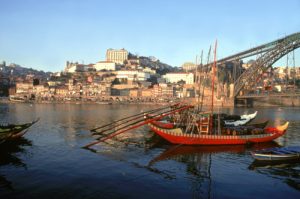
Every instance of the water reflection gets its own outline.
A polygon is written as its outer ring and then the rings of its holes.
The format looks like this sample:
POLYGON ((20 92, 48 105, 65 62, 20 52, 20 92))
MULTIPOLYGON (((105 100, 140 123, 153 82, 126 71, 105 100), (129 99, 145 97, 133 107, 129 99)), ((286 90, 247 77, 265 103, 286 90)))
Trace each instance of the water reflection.
POLYGON ((262 174, 275 179, 278 179, 295 189, 300 191, 300 160, 292 160, 288 161, 270 162, 257 161, 255 161, 249 166, 249 170, 252 170, 260 174, 262 174))
MULTIPOLYGON (((120 162, 125 163, 129 165, 138 170, 142 169, 141 173, 145 172, 145 171, 150 173, 138 175, 125 181, 129 184, 146 176, 153 174, 160 176, 167 180, 172 180, 176 179, 176 175, 168 170, 164 169, 155 168, 148 164, 147 163, 148 162, 147 153, 152 151, 149 147, 151 142, 148 140, 152 140, 152 137, 146 140, 141 139, 140 138, 138 142, 137 139, 130 139, 118 138, 107 141, 101 144, 94 148, 84 148, 84 149, 92 152, 99 155, 104 156, 110 159, 116 160, 120 162), (146 159, 146 164, 142 159, 146 159)), ((121 172, 125 175, 129 171, 125 170, 121 172)), ((112 188, 112 185, 104 187, 107 188, 112 188)), ((115 186, 119 184, 114 183, 114 187, 115 186)))
MULTIPOLYGON (((8 104, 0 107, 0 122, 20 123, 40 117, 41 121, 25 136, 34 142, 34 147, 27 147, 32 143, 14 145, 7 147, 0 146, 0 198, 7 196, 15 196, 21 198, 50 198, 49 193, 57 193, 58 198, 182 198, 242 198, 249 197, 262 198, 267 195, 276 198, 282 197, 297 198, 300 192, 297 188, 299 180, 299 164, 295 164, 279 173, 280 168, 256 168, 252 170, 247 169, 253 160, 250 155, 249 151, 261 148, 276 147, 276 143, 251 146, 221 146, 211 147, 179 146, 171 145, 151 132, 146 126, 124 134, 93 147, 95 154, 81 148, 90 141, 95 139, 88 130, 93 128, 145 110, 154 108, 136 105, 121 106, 113 105, 108 106, 59 104, 36 104, 31 107, 25 104, 8 104), (250 195, 258 190, 260 195, 250 195), (30 158, 25 157, 30 152, 30 158), (276 189, 272 188, 275 183, 276 189)), ((290 121, 290 126, 287 132, 282 138, 275 140, 285 146, 300 144, 300 117, 299 110, 283 108, 279 114, 277 108, 261 108, 255 121, 270 120, 270 126, 281 117, 281 124, 286 120, 290 121)), ((234 114, 252 113, 257 110, 239 109, 227 109, 234 114)))
MULTIPOLYGON (((8 166, 21 167, 26 168, 26 165, 18 156, 19 153, 25 153, 26 151, 24 147, 25 146, 32 146, 32 145, 31 141, 27 140, 28 139, 21 137, 23 138, 17 139, 19 140, 8 141, 1 144, 0 145, 0 171, 1 173, 1 167, 8 166)), ((4 175, 0 173, 0 190, 2 188, 10 190, 13 190, 12 182, 9 181, 4 175)))
POLYGON ((255 150, 280 146, 275 142, 268 143, 257 144, 249 146, 243 145, 203 146, 199 146, 171 145, 165 150, 149 162, 148 166, 151 167, 159 163, 158 167, 165 162, 174 165, 168 161, 175 161, 183 166, 188 179, 191 192, 193 198, 213 198, 213 182, 217 179, 213 179, 217 176, 214 173, 213 165, 217 165, 213 162, 216 160, 216 155, 225 155, 232 154, 229 156, 235 156, 234 154, 245 156, 251 150, 255 150))
MULTIPOLYGON (((171 146, 158 156, 151 160, 149 164, 153 164, 156 162, 171 159, 177 159, 177 157, 186 156, 194 156, 206 154, 220 153, 225 152, 239 153, 244 152, 247 150, 256 150, 273 147, 276 147, 281 146, 275 142, 269 142, 267 143, 263 143, 251 145, 231 145, 225 146, 227 145, 213 146, 197 146, 179 145, 171 146)), ((194 160, 192 159, 190 160, 194 163, 197 163, 192 161, 194 160)))
POLYGON ((5 177, 5 176, 0 175, 0 191, 2 187, 3 188, 10 190, 14 190, 13 185, 12 187, 12 182, 8 181, 5 177))

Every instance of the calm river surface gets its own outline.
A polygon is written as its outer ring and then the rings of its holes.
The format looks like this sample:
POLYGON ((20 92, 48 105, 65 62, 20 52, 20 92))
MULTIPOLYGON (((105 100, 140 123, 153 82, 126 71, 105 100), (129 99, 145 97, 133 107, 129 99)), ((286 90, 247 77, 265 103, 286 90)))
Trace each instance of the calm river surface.
POLYGON ((39 117, 40 121, 32 127, 24 137, 15 144, 0 144, 0 198, 122 198, 252 198, 300 198, 300 164, 262 165, 253 164, 253 160, 249 152, 253 149, 280 146, 300 145, 300 107, 245 109, 224 109, 223 112, 238 114, 251 113, 258 109, 257 121, 270 119, 269 125, 283 124, 286 120, 290 121, 290 126, 286 134, 273 143, 256 145, 251 147, 237 146, 195 147, 170 145, 152 134, 147 127, 142 127, 124 135, 121 142, 117 141, 110 141, 93 147, 94 151, 83 149, 81 147, 94 139, 88 130, 92 128, 123 117, 158 107, 149 105, 87 105, 65 104, 0 104, 0 123, 22 123, 29 122, 39 117))

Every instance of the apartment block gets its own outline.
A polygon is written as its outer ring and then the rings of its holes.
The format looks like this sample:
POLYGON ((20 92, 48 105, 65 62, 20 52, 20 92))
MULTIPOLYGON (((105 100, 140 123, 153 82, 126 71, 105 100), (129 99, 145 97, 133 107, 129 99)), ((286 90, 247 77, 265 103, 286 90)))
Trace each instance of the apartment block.
POLYGON ((128 51, 124 49, 119 49, 121 50, 115 49, 108 49, 106 53, 106 61, 114 62, 114 63, 122 65, 124 64, 124 61, 128 59, 128 51))

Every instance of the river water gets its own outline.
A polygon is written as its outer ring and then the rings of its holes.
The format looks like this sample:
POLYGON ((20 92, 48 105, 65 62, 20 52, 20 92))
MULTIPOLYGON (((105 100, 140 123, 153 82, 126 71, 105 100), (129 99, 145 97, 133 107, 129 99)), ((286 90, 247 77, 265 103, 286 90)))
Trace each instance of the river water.
POLYGON ((215 146, 205 147, 177 146, 166 143, 158 137, 153 135, 146 126, 129 132, 116 140, 94 146, 92 151, 80 148, 94 139, 88 129, 107 123, 122 117, 158 107, 149 105, 113 105, 49 104, 0 104, 0 123, 25 123, 40 117, 39 122, 32 127, 23 138, 15 143, 0 144, 0 198, 162 198, 288 198, 300 198, 300 163, 295 163, 272 165, 259 165, 254 163, 250 153, 254 149, 278 146, 291 146, 300 145, 300 108, 290 107, 281 107, 252 109, 236 108, 220 110, 227 113, 236 114, 253 113, 256 109, 258 113, 256 121, 268 119, 271 126, 281 124, 288 120, 290 125, 286 134, 275 142, 250 146, 215 146))

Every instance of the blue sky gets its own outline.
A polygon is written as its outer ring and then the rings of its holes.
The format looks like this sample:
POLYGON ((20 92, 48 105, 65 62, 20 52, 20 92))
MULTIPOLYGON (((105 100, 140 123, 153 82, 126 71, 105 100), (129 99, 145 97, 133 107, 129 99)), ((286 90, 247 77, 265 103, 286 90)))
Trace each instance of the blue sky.
MULTIPOLYGON (((218 59, 232 54, 276 39, 292 33, 300 31, 300 0, 253 0, 249 1, 229 0, 209 0, 205 1, 195 0, 116 0, 112 1, 104 0, 53 0, 49 1, 43 0, 0 0, 0 61, 4 60, 8 63, 16 63, 26 67, 49 71, 62 71, 67 60, 88 63, 93 63, 105 59, 106 48, 124 48, 133 53, 146 56, 155 56, 163 62, 179 67, 184 61, 194 61, 196 55, 201 53, 202 48, 206 54, 209 47, 218 38, 218 59)), ((296 50, 296 65, 300 65, 300 50, 296 50)), ((284 60, 276 64, 285 64, 284 60)))

